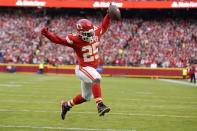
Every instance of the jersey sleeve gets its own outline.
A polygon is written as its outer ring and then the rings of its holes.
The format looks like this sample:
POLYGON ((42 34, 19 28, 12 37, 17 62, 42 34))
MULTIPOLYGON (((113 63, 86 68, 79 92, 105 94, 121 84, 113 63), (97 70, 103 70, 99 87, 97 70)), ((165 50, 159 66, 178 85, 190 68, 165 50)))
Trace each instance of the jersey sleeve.
POLYGON ((107 13, 103 20, 101 25, 100 28, 101 28, 100 35, 102 35, 106 32, 109 27, 111 23, 111 19, 109 15, 109 13, 107 13))
POLYGON ((70 34, 66 35, 66 38, 62 38, 50 32, 48 32, 45 36, 52 42, 58 44, 66 46, 73 47, 73 45, 72 34, 70 34))

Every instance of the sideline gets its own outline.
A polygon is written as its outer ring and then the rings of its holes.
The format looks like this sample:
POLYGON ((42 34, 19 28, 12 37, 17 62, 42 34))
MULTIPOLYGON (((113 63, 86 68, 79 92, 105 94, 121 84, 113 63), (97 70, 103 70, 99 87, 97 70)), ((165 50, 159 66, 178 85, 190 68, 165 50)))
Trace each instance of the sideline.
POLYGON ((63 127, 59 127, 45 126, 23 126, 9 125, 0 125, 0 127, 7 128, 26 128, 41 129, 45 129, 60 130, 78 130, 93 131, 138 131, 136 130, 125 130, 111 129, 103 129, 99 128, 101 129, 97 128, 73 128, 63 127))
POLYGON ((178 80, 166 79, 159 79, 157 80, 168 82, 175 83, 179 84, 192 86, 197 87, 197 84, 187 82, 178 80))

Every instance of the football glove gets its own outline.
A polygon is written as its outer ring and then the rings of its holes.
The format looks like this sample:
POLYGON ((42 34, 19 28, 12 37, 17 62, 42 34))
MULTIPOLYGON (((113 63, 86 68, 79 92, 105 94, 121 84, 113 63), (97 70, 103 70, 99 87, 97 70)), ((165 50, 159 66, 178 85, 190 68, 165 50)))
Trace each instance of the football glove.
POLYGON ((43 29, 42 27, 41 34, 45 36, 47 35, 49 31, 48 32, 48 28, 44 27, 43 29))

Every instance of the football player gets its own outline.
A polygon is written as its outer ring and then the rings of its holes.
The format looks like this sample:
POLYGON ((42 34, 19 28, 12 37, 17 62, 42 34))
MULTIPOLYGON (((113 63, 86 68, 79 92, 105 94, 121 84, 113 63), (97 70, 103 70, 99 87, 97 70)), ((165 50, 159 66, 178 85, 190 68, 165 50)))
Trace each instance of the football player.
POLYGON ((92 22, 87 19, 81 19, 77 22, 75 27, 77 32, 76 34, 72 33, 65 36, 67 37, 63 38, 62 38, 50 32, 46 27, 42 28, 41 33, 54 43, 59 44, 73 48, 77 56, 78 61, 78 65, 76 65, 75 72, 77 76, 81 79, 81 85, 82 93, 77 95, 77 96, 72 99, 68 101, 62 101, 61 104, 61 118, 64 120, 66 117, 66 113, 75 105, 91 100, 92 96, 93 95, 96 101, 99 116, 103 116, 106 113, 110 111, 110 108, 104 105, 103 103, 100 86, 101 76, 96 70, 98 63, 99 56, 98 52, 98 48, 101 36, 106 32, 110 25, 111 21, 108 11, 107 12, 107 13, 103 20, 101 25, 99 26, 93 25, 92 22))

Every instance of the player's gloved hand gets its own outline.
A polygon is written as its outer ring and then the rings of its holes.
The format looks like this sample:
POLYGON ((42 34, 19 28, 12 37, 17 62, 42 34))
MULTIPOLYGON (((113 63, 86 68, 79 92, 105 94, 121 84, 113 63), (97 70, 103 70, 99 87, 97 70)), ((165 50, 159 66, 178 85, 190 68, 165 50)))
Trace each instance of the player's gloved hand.
POLYGON ((42 27, 41 34, 46 36, 47 35, 49 31, 48 32, 48 28, 44 27, 43 29, 42 27))

